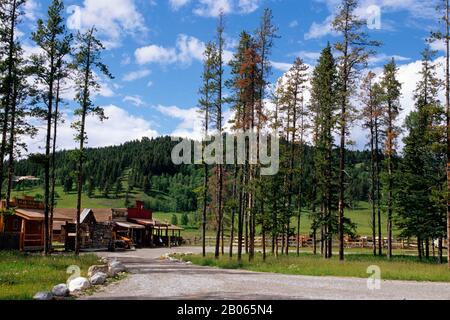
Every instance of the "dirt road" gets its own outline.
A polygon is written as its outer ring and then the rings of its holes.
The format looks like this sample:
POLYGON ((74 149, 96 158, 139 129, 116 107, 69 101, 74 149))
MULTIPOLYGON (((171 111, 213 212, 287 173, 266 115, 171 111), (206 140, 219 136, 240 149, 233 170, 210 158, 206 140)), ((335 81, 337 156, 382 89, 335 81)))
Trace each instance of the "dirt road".
POLYGON ((187 248, 167 249, 144 249, 133 252, 119 253, 106 253, 100 255, 108 257, 116 257, 125 263, 131 273, 127 279, 103 289, 94 295, 82 299, 107 299, 144 300, 167 299, 198 299, 205 300, 209 299, 234 300, 272 299, 327 300, 356 300, 375 299, 379 300, 418 299, 441 299, 450 300, 450 284, 444 283, 434 283, 395 281, 382 281, 380 290, 368 290, 367 279, 324 277, 297 276, 250 272, 239 270, 225 270, 194 266, 181 263, 160 260, 160 257, 166 253, 185 252, 199 253, 200 248, 187 248))

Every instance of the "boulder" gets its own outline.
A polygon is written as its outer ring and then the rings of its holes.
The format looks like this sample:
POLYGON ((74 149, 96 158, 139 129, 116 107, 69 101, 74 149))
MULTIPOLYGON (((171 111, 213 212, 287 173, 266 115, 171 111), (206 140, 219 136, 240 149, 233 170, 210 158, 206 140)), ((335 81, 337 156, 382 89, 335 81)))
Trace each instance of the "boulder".
POLYGON ((79 277, 70 281, 68 288, 71 293, 78 291, 83 291, 90 288, 91 286, 89 280, 83 277, 79 277))
POLYGON ((53 300, 53 294, 50 292, 39 292, 35 294, 33 298, 34 300, 43 301, 48 301, 53 300))
POLYGON ((106 273, 100 272, 99 272, 95 274, 90 278, 90 283, 93 285, 102 285, 106 282, 107 278, 108 277, 106 273))
POLYGON ((52 290, 52 294, 57 297, 67 297, 70 293, 70 291, 67 285, 65 284, 61 284, 54 286, 52 290))
POLYGON ((108 274, 113 277, 123 272, 126 272, 126 267, 119 261, 113 261, 109 263, 108 274))
POLYGON ((108 273, 108 265, 93 265, 95 266, 91 266, 88 271, 88 277, 93 277, 95 274, 100 273, 108 273))

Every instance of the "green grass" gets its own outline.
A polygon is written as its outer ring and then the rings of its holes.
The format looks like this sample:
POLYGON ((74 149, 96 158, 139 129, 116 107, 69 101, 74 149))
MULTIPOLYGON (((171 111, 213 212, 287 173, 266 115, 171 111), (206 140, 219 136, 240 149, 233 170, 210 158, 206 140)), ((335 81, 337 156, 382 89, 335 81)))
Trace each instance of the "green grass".
POLYGON ((450 272, 446 265, 437 264, 435 260, 431 259, 427 261, 419 261, 418 258, 410 256, 397 256, 390 260, 385 257, 375 257, 368 254, 362 254, 346 255, 346 262, 340 262, 336 256, 330 260, 326 260, 319 256, 315 256, 311 254, 301 254, 299 258, 296 255, 275 257, 270 255, 264 263, 261 254, 257 254, 253 263, 249 263, 247 256, 243 258, 243 262, 240 265, 235 258, 230 260, 228 257, 222 257, 216 261, 211 254, 205 258, 198 256, 192 256, 182 257, 186 261, 190 261, 197 265, 223 268, 224 269, 241 269, 259 272, 265 272, 294 275, 321 276, 355 277, 360 278, 367 278, 370 276, 367 272, 368 267, 375 265, 380 267, 382 273, 381 275, 383 280, 428 281, 435 282, 450 282, 450 272))
POLYGON ((47 257, 37 254, 28 255, 23 253, 15 252, 0 252, 0 300, 30 300, 38 291, 50 291, 56 284, 65 283, 70 276, 66 271, 69 266, 75 265, 80 267, 82 276, 86 276, 89 267, 99 263, 99 258, 94 255, 81 255, 79 258, 72 255, 54 255, 47 257))

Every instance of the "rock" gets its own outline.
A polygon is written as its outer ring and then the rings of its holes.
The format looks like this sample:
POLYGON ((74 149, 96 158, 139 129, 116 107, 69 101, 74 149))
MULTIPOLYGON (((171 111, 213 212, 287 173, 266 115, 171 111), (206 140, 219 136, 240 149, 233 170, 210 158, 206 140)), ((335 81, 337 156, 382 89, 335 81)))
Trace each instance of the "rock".
POLYGON ((93 277, 95 274, 100 273, 108 273, 108 265, 93 265, 95 266, 91 266, 88 271, 88 277, 93 277))
POLYGON ((119 273, 126 272, 126 267, 119 261, 113 261, 109 263, 108 274, 113 277, 119 274, 119 273))
POLYGON ((190 261, 186 262, 186 265, 190 265, 194 264, 190 261))
POLYGON ((107 274, 102 272, 99 272, 95 274, 90 278, 90 283, 93 285, 102 285, 106 282, 107 278, 107 274))
POLYGON ((39 292, 35 294, 33 298, 34 300, 43 301, 48 301, 53 300, 53 294, 49 292, 39 292))
POLYGON ((57 297, 67 297, 70 293, 70 291, 67 285, 65 284, 61 284, 54 286, 54 288, 52 290, 52 294, 57 297))
POLYGON ((68 287, 70 292, 72 293, 78 291, 83 291, 90 288, 91 286, 89 280, 83 277, 79 277, 77 278, 76 278, 71 281, 70 282, 68 287))
POLYGON ((170 256, 170 254, 168 253, 165 254, 160 257, 160 260, 169 260, 170 256))

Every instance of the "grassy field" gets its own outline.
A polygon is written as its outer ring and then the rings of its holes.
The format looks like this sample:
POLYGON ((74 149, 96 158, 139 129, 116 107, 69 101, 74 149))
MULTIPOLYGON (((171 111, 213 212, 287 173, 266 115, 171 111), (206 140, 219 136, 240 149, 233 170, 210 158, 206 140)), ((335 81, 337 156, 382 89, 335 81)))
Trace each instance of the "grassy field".
POLYGON ((80 267, 82 276, 86 276, 89 266, 98 264, 99 258, 94 255, 83 255, 79 257, 75 257, 70 255, 62 255, 46 257, 38 254, 28 255, 16 252, 0 252, 0 300, 28 300, 33 298, 34 294, 40 291, 51 291, 54 285, 66 282, 70 275, 65 272, 69 266, 75 265, 80 267))
POLYGON ((340 262, 336 256, 330 260, 326 260, 319 256, 315 256, 311 254, 301 254, 300 257, 292 255, 288 257, 284 256, 277 257, 269 256, 266 262, 263 262, 262 255, 258 254, 253 263, 248 263, 248 257, 244 257, 242 264, 239 264, 235 259, 231 260, 227 257, 223 257, 216 261, 212 255, 205 258, 198 256, 192 256, 182 257, 186 261, 190 261, 197 265, 223 268, 226 269, 241 269, 259 272, 267 272, 294 275, 321 276, 332 276, 347 277, 368 278, 367 268, 374 265, 380 267, 381 271, 381 276, 383 280, 428 281, 435 282, 450 282, 450 273, 446 265, 438 265, 435 260, 419 261, 418 258, 410 256, 397 256, 390 260, 385 257, 375 257, 368 254, 356 254, 346 255, 346 262, 340 262))

